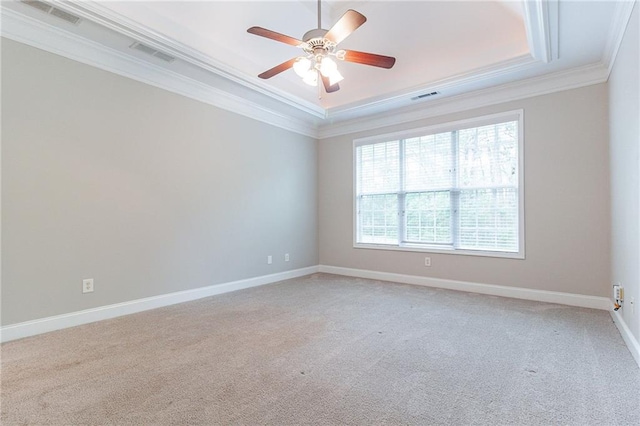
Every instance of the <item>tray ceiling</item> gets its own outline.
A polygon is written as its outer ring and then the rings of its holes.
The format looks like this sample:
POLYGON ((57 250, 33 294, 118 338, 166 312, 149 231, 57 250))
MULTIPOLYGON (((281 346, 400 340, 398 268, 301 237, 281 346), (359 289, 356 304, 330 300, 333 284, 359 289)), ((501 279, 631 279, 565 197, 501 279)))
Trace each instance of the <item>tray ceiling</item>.
MULTIPOLYGON (((70 1, 53 3, 56 7, 82 18, 74 25, 16 0, 2 3, 4 36, 28 43, 38 38, 29 34, 42 30, 42 24, 56 28, 56 34, 106 48, 104 52, 115 53, 146 62, 165 76, 174 75, 244 100, 280 116, 303 121, 316 128, 348 120, 426 105, 471 92, 547 76, 561 76, 569 71, 594 67, 607 68, 625 17, 632 7, 628 1, 423 1, 323 1, 322 28, 329 29, 347 9, 354 9, 367 16, 367 21, 338 47, 397 57, 396 65, 390 70, 338 61, 339 70, 344 76, 340 91, 318 97, 318 89, 305 84, 291 69, 268 80, 258 79, 258 74, 301 53, 301 49, 246 33, 248 27, 259 26, 298 38, 317 26, 316 1, 150 1, 70 1), (137 41, 161 52, 156 57, 130 47, 137 41), (439 93, 416 101, 418 94, 439 93), (161 55, 166 54, 176 59, 169 62, 161 55)), ((55 50, 52 41, 47 50, 55 50)))

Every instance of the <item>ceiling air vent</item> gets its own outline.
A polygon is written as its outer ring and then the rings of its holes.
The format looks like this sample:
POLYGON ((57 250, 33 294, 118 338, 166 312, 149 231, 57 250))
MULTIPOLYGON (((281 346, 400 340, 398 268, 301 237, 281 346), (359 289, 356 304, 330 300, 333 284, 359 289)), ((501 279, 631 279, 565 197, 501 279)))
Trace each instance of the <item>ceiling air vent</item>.
POLYGON ((169 63, 173 62, 175 59, 175 58, 169 55, 159 51, 157 51, 154 56, 169 63))
POLYGON ((74 15, 60 9, 53 7, 50 13, 50 14, 73 24, 77 24, 80 20, 80 17, 74 15))
POLYGON ((135 42, 129 47, 131 48, 153 56, 168 63, 172 63, 176 58, 139 42, 135 42))
POLYGON ((46 13, 68 22, 74 24, 74 25, 79 23, 81 19, 80 17, 67 12, 61 9, 54 7, 46 2, 40 1, 36 1, 22 0, 22 3, 42 11, 46 13))
POLYGON ((440 94, 440 92, 434 91, 434 92, 422 94, 411 98, 413 101, 429 97, 440 94))

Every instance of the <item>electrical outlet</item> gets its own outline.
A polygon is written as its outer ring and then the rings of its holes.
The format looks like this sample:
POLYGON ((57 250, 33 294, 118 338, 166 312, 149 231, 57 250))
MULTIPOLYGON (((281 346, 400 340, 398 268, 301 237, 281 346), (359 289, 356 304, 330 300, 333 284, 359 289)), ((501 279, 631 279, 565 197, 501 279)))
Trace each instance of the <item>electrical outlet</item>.
POLYGON ((425 257, 424 263, 425 267, 431 267, 431 258, 429 257, 425 257))
POLYGON ((272 257, 273 256, 269 255, 267 257, 267 264, 272 264, 272 257))
POLYGON ((85 293, 89 293, 94 291, 94 280, 92 279, 83 279, 82 284, 82 292, 85 293))
POLYGON ((618 284, 613 286, 613 296, 614 300, 623 301, 624 299, 624 288, 618 283, 618 284))
POLYGON ((290 259, 289 254, 290 253, 286 253, 284 256, 284 258, 285 262, 289 262, 290 259))

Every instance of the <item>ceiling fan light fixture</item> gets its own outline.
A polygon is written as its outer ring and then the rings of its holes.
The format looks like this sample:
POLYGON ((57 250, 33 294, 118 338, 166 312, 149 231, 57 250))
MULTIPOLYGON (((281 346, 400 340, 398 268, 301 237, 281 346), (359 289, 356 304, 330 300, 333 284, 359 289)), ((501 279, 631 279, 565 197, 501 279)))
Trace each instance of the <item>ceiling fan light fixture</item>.
POLYGON ((302 77, 300 78, 305 78, 308 71, 310 70, 311 66, 311 61, 307 58, 302 56, 297 58, 293 66, 294 70, 298 76, 302 77))
POLYGON ((317 70, 313 69, 309 69, 303 78, 303 82, 312 86, 317 86, 318 76, 317 70))
POLYGON ((293 67, 295 72, 306 84, 319 87, 318 93, 320 99, 322 93, 320 87, 324 86, 326 93, 333 93, 340 89, 338 84, 343 78, 333 57, 338 60, 389 69, 395 64, 396 59, 392 57, 357 51, 340 49, 336 51, 336 47, 367 20, 365 16, 352 9, 347 10, 329 30, 322 29, 321 22, 321 0, 317 0, 318 10, 318 28, 306 32, 301 40, 264 28, 255 26, 248 29, 248 33, 267 38, 302 49, 305 56, 295 57, 272 68, 258 75, 259 78, 268 79, 293 67), (317 82, 322 79, 322 86, 317 82))

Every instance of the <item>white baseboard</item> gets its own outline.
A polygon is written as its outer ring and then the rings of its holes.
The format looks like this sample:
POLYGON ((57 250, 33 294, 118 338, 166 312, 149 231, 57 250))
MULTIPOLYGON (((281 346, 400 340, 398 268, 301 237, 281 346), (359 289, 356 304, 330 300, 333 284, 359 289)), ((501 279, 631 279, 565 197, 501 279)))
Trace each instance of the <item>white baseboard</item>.
POLYGON ((193 300, 252 287, 268 284, 312 274, 319 271, 318 265, 304 268, 252 278, 161 295, 114 304, 30 321, 0 327, 0 341, 5 342, 57 330, 121 316, 193 300))
MULTIPOLYGON (((549 291, 493 285, 393 273, 320 265, 305 268, 183 291, 156 296, 115 304, 0 327, 0 341, 5 342, 57 330, 144 311, 234 291, 263 285, 320 272, 371 279, 485 294, 605 310, 611 309, 611 302, 608 298, 549 291)), ((638 343, 618 313, 615 313, 614 320, 636 360, 640 359, 638 343)))
POLYGON ((559 292, 485 284, 419 276, 339 267, 320 265, 319 272, 363 278, 417 285, 484 294, 513 298, 560 304, 604 310, 608 310, 613 307, 609 298, 559 292))
POLYGON ((621 334, 623 339, 632 355, 639 367, 640 367, 640 344, 631 331, 625 321, 622 315, 619 311, 611 311, 611 315, 613 320, 621 334))

